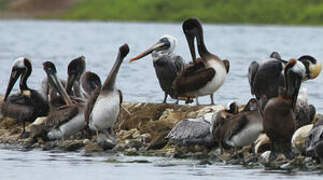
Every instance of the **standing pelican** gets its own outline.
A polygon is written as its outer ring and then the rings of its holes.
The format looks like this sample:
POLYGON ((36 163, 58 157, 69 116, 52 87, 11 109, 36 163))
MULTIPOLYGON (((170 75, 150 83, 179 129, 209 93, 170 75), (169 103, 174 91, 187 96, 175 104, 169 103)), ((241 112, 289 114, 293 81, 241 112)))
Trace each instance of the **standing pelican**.
POLYGON ((204 42, 203 35, 203 31, 202 26, 199 20, 195 18, 191 18, 183 22, 183 30, 185 34, 191 52, 192 58, 194 62, 188 66, 184 68, 182 72, 174 81, 174 87, 175 91, 180 95, 178 96, 196 97, 196 101, 197 105, 199 104, 197 97, 200 96, 210 95, 211 100, 211 104, 214 104, 213 93, 223 84, 227 74, 229 71, 229 60, 222 60, 216 55, 210 53, 207 49, 204 42), (201 58, 196 59, 195 54, 195 48, 194 41, 195 37, 197 41, 198 52, 201 58))
POLYGON ((106 145, 110 147, 116 145, 116 141, 114 135, 113 129, 114 125, 117 120, 119 113, 122 100, 122 96, 119 90, 115 88, 115 83, 118 72, 122 62, 125 57, 129 52, 129 48, 126 43, 119 48, 119 52, 116 60, 109 74, 103 84, 101 88, 95 93, 93 93, 88 102, 87 107, 85 111, 85 119, 88 124, 90 129, 96 132, 98 139, 99 144, 101 144, 106 147, 106 145))
POLYGON ((290 158, 292 157, 291 148, 291 140, 295 130, 295 116, 294 111, 299 90, 302 81, 306 75, 306 70, 305 66, 301 62, 294 59, 290 59, 286 65, 284 70, 285 88, 280 88, 279 96, 270 99, 266 105, 264 109, 263 118, 263 125, 264 131, 270 139, 271 143, 271 150, 270 159, 274 159, 277 152, 281 152, 285 154, 286 157, 290 158))
MULTIPOLYGON (((81 130, 85 126, 84 115, 84 105, 81 103, 73 103, 68 94, 58 79, 56 75, 56 67, 52 62, 48 61, 43 63, 43 67, 48 77, 48 81, 53 88, 59 93, 64 100, 66 105, 65 105, 52 109, 49 113, 45 121, 43 129, 46 134, 45 134, 49 140, 53 140, 58 139, 65 138, 81 130)), ((75 79, 73 79, 70 83, 74 83, 75 79)))
MULTIPOLYGON (((270 98, 278 97, 278 91, 279 87, 283 87, 285 82, 283 73, 285 64, 286 65, 287 61, 282 60, 277 52, 273 52, 270 58, 261 63, 254 61, 250 64, 249 69, 248 77, 250 85, 251 90, 251 94, 255 95, 257 99, 262 111, 265 106, 267 102, 270 98)), ((310 56, 305 55, 297 59, 302 62, 306 69, 306 74, 304 77, 303 81, 316 78, 319 74, 321 70, 321 65, 319 61, 310 56)))
POLYGON ((23 131, 20 137, 24 138, 28 135, 25 132, 25 122, 33 122, 37 117, 41 116, 45 116, 48 114, 49 108, 48 102, 44 99, 40 93, 35 90, 28 88, 27 81, 32 71, 32 66, 30 60, 24 57, 20 57, 14 61, 7 89, 5 95, 4 100, 1 111, 4 116, 10 117, 15 119, 19 122, 23 122, 23 131), (20 92, 9 96, 11 91, 17 80, 21 75, 20 82, 20 92))
POLYGON ((165 94, 164 98, 163 103, 166 103, 167 97, 169 94, 172 98, 176 99, 178 98, 177 93, 174 89, 172 85, 174 80, 183 69, 184 67, 184 61, 182 57, 174 54, 174 50, 176 45, 176 39, 169 35, 163 35, 159 40, 159 41, 143 52, 134 58, 130 59, 130 62, 134 61, 143 57, 151 53, 152 55, 153 63, 157 77, 159 81, 160 86, 165 94))

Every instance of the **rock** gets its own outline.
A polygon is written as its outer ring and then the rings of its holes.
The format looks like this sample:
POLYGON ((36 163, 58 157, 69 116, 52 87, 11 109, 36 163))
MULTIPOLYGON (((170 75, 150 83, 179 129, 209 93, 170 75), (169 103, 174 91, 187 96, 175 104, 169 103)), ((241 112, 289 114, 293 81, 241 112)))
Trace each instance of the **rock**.
POLYGON ((94 152, 98 152, 103 151, 103 148, 101 147, 96 143, 91 142, 87 144, 83 147, 83 151, 87 152, 85 153, 94 152))
POLYGON ((152 150, 161 149, 167 144, 167 140, 165 138, 168 133, 167 131, 162 132, 164 133, 158 134, 160 135, 153 138, 151 142, 147 148, 147 150, 152 150))
POLYGON ((34 122, 29 125, 30 137, 33 137, 31 138, 39 136, 42 132, 43 128, 42 130, 42 126, 47 117, 38 117, 34 122))
POLYGON ((58 146, 65 151, 74 151, 78 150, 84 146, 83 141, 79 140, 68 140, 70 141, 65 141, 60 145, 58 146))
POLYGON ((117 144, 117 140, 112 136, 108 134, 100 133, 98 137, 97 136, 97 141, 98 145, 104 149, 105 150, 109 149, 113 149, 117 144))
POLYGON ((305 153, 306 149, 305 141, 311 130, 313 126, 313 124, 309 124, 311 125, 306 125, 297 129, 293 135, 293 136, 291 141, 293 150, 297 153, 301 153, 301 154, 305 153))
POLYGON ((125 145, 126 147, 131 149, 134 148, 137 150, 139 150, 143 145, 144 144, 140 141, 135 139, 130 139, 132 140, 127 140, 125 141, 125 145))

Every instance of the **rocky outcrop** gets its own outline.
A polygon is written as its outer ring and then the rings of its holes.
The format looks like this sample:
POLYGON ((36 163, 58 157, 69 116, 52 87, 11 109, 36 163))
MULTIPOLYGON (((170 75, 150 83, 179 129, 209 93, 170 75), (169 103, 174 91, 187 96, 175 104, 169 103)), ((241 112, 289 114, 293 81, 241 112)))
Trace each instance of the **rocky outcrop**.
MULTIPOLYGON (((237 151, 232 150, 226 151, 221 155, 218 148, 206 147, 198 145, 187 147, 179 147, 172 144, 165 139, 165 137, 178 121, 187 118, 198 118, 210 112, 216 112, 223 109, 223 106, 194 106, 170 104, 162 104, 135 102, 124 102, 122 106, 119 118, 116 124, 115 129, 118 144, 110 151, 119 152, 129 155, 166 155, 178 158, 184 158, 188 157, 199 158, 205 158, 208 160, 214 160, 223 161, 233 164, 241 164, 248 167, 261 166, 265 166, 272 169, 297 168, 301 167, 307 169, 316 168, 311 159, 302 156, 298 156, 292 161, 282 158, 274 162, 268 162, 267 158, 268 154, 267 151, 269 147, 269 140, 265 135, 261 135, 255 143, 256 147, 247 146, 237 151), (256 154, 254 151, 256 148, 256 154), (260 154, 264 152, 262 156, 260 154)), ((81 132, 67 139, 48 142, 38 138, 17 139, 22 131, 22 126, 13 119, 9 118, 5 118, 0 115, 0 143, 19 145, 24 148, 40 148, 44 150, 81 151, 83 153, 88 153, 106 151, 96 143, 96 135, 88 136, 85 132, 81 132)), ((38 122, 32 125, 28 124, 27 131, 32 131, 31 135, 39 130, 37 128, 37 123, 43 123, 40 118, 38 122)), ((297 146, 303 147, 302 139, 297 139, 297 146)), ((302 138, 303 135, 298 137, 302 138)))

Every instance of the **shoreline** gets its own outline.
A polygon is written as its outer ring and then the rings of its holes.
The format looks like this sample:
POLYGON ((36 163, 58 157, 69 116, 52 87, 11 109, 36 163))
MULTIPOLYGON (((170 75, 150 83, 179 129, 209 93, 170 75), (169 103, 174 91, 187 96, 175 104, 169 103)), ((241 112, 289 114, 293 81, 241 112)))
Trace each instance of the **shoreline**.
MULTIPOLYGON (((227 164, 237 165, 241 165, 246 168, 263 168, 266 170, 290 170, 313 171, 322 168, 312 158, 299 155, 292 160, 288 160, 282 156, 271 162, 261 157, 261 153, 255 154, 252 146, 246 146, 235 152, 231 150, 225 151, 222 155, 216 146, 211 148, 200 145, 186 146, 176 146, 169 142, 164 138, 176 123, 181 120, 187 118, 195 118, 224 109, 224 106, 218 105, 200 106, 196 106, 135 102, 124 102, 123 105, 131 114, 122 109, 118 120, 115 126, 115 130, 118 143, 112 150, 103 150, 96 142, 96 135, 91 138, 84 137, 84 133, 80 132, 64 140, 50 141, 46 142, 39 138, 35 142, 31 142, 31 138, 23 139, 17 139, 22 130, 22 125, 16 123, 14 119, 0 117, 0 144, 12 146, 17 146, 23 150, 27 150, 39 149, 45 151, 57 150, 64 152, 79 152, 85 155, 90 154, 103 152, 120 153, 129 156, 160 156, 174 158, 191 158, 200 160, 204 163, 209 164, 216 162, 223 162, 227 164)), ((26 130, 29 131, 30 128, 28 123, 26 130)))

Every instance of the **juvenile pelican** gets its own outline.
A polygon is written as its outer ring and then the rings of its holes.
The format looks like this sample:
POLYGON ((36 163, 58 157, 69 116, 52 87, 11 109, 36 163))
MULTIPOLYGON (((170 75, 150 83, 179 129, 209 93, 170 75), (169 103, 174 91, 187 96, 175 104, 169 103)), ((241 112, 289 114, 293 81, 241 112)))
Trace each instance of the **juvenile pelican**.
POLYGON ((88 71, 84 73, 83 74, 81 78, 82 93, 85 98, 89 98, 94 91, 98 88, 102 88, 100 87, 102 86, 100 78, 96 73, 88 71))
POLYGON ((98 142, 104 146, 109 146, 109 148, 113 147, 117 143, 115 139, 113 129, 114 125, 117 120, 119 113, 122 100, 122 96, 121 95, 120 90, 116 89, 115 86, 116 77, 122 62, 125 57, 129 52, 129 48, 126 43, 119 48, 119 52, 115 63, 106 79, 103 84, 101 88, 95 93, 93 93, 88 102, 87 107, 85 113, 85 119, 88 124, 90 129, 96 132, 98 137, 98 142))
POLYGON ((221 87, 225 80, 226 76, 229 71, 229 60, 222 60, 216 55, 210 53, 207 49, 204 42, 203 35, 203 31, 202 26, 199 20, 195 18, 191 18, 183 22, 183 30, 185 34, 191 52, 192 58, 194 62, 184 68, 184 70, 177 77, 174 81, 174 88, 179 96, 196 97, 196 102, 198 106, 198 103, 197 97, 201 96, 210 95, 211 100, 211 104, 214 104, 213 94, 217 89, 221 87), (197 43, 198 52, 201 58, 196 59, 195 54, 195 49, 194 40, 196 37, 197 43))
POLYGON ((157 77, 159 81, 160 86, 165 94, 164 98, 163 103, 166 103, 167 97, 169 94, 172 98, 177 99, 178 95, 174 89, 172 85, 174 80, 183 69, 184 67, 184 61, 182 57, 174 54, 176 43, 177 39, 169 35, 163 35, 159 40, 159 41, 154 44, 149 48, 135 57, 129 60, 130 62, 134 61, 143 57, 151 53, 152 55, 153 63, 157 77))
MULTIPOLYGON (((53 88, 59 93, 64 100, 66 105, 65 105, 52 109, 49 113, 45 121, 43 129, 45 134, 49 140, 53 140, 58 139, 69 137, 70 135, 74 134, 79 131, 85 126, 84 115, 84 106, 82 103, 78 103, 74 104, 68 95, 68 94, 58 79, 56 75, 56 67, 52 62, 48 61, 43 63, 43 67, 48 77, 48 81, 53 88)), ((75 79, 70 82, 73 84, 75 79)))
POLYGON ((25 132, 25 122, 33 122, 37 117, 41 116, 45 116, 48 114, 49 108, 48 102, 44 99, 40 93, 35 90, 28 88, 27 81, 32 71, 32 66, 30 60, 24 57, 20 57, 14 61, 9 81, 5 95, 3 104, 1 109, 3 116, 8 117, 14 118, 19 122, 23 122, 23 131, 20 137, 24 138, 28 135, 25 132), (19 86, 21 91, 10 96, 9 96, 11 91, 17 80, 21 75, 19 86))
POLYGON ((271 150, 270 159, 274 159, 276 157, 276 153, 279 152, 284 153, 287 158, 293 157, 291 150, 291 140, 293 135, 295 131, 295 116, 294 111, 299 90, 302 81, 306 75, 306 69, 303 63, 294 59, 290 59, 286 65, 284 70, 285 88, 280 88, 279 96, 270 99, 266 105, 264 109, 263 118, 263 125, 264 131, 270 139, 271 143, 271 150))
POLYGON ((220 148, 226 148, 227 146, 236 147, 240 147, 251 144, 256 140, 259 135, 263 130, 262 122, 263 123, 262 118, 257 109, 257 104, 255 99, 250 99, 247 105, 244 110, 227 118, 222 119, 214 124, 219 124, 214 128, 213 133, 214 139, 218 141, 220 148))
MULTIPOLYGON (((81 101, 82 97, 80 87, 80 80, 81 76, 84 72, 86 67, 85 57, 84 56, 80 56, 71 60, 68 66, 67 75, 67 81, 63 80, 60 80, 63 85, 64 85, 67 92, 69 96, 71 96, 72 100, 77 102, 81 101)), ((60 96, 58 96, 56 88, 49 86, 48 77, 47 77, 43 80, 41 89, 43 96, 47 99, 49 99, 50 104, 55 107, 58 107, 65 104, 65 103, 64 99, 60 96)))

